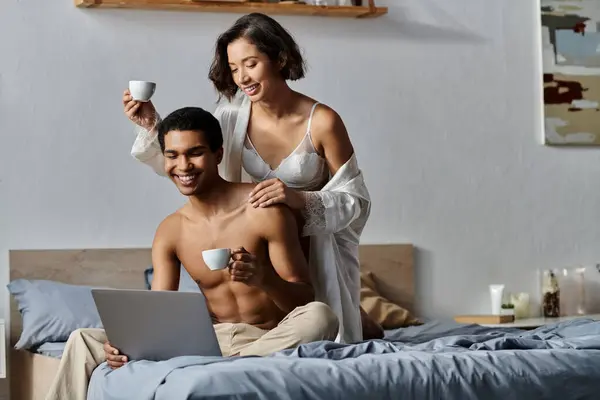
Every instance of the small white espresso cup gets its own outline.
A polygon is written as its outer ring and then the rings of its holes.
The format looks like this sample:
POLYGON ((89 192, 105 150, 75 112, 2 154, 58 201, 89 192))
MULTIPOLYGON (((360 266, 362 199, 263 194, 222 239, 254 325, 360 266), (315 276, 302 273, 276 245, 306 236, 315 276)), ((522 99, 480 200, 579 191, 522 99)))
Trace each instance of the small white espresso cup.
POLYGON ((153 95, 155 91, 156 87, 156 83, 147 81, 131 80, 133 81, 129 81, 129 90, 134 100, 142 102, 148 102, 153 95))
POLYGON ((231 253, 230 249, 226 248, 220 248, 218 249, 206 250, 202 252, 203 259, 208 268, 212 270, 221 270, 227 267, 229 263, 231 257, 231 253))

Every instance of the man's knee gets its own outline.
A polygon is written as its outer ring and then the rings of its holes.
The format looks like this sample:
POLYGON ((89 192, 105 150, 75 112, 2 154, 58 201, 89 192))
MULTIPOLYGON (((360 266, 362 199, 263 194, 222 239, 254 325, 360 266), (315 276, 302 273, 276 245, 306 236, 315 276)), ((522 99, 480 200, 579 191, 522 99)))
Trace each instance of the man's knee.
POLYGON ((106 335, 103 329, 95 328, 79 328, 72 331, 68 339, 69 342, 76 341, 83 341, 85 342, 90 340, 99 341, 103 341, 106 335))
POLYGON ((69 335, 69 340, 77 340, 83 338, 87 335, 88 328, 78 328, 71 332, 70 337, 69 335))
POLYGON ((328 340, 334 340, 338 333, 339 327, 339 320, 331 308, 325 303, 315 301, 306 305, 306 312, 308 315, 308 323, 302 329, 307 336, 313 336, 307 341, 328 340))

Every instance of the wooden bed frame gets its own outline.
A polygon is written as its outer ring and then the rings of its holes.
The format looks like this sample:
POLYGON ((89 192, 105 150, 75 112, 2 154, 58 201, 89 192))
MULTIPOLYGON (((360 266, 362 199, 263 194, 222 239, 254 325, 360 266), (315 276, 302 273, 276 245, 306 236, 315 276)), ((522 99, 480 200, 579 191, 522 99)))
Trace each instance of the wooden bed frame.
MULTIPOLYGON (((115 249, 27 250, 9 250, 10 280, 21 279, 46 279, 70 284, 102 286, 116 288, 145 289, 143 271, 151 265, 150 249, 119 248, 115 249)), ((413 246, 409 244, 392 244, 390 245, 361 245, 359 250, 362 269, 373 273, 381 295, 409 310, 414 311, 414 263, 413 246)), ((8 377, 10 381, 10 400, 43 400, 55 375, 59 363, 59 359, 21 350, 15 350, 14 345, 21 334, 21 318, 14 299, 10 299, 10 349, 8 353, 8 377)))

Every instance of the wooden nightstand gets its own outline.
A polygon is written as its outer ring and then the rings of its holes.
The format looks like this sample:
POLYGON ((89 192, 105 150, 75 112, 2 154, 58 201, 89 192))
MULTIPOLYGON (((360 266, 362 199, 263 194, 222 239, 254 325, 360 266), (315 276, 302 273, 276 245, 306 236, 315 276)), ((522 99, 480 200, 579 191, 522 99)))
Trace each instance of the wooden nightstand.
POLYGON ((531 330, 545 325, 560 322, 572 320, 582 318, 591 319, 596 321, 600 321, 600 314, 592 314, 590 315, 584 315, 570 316, 554 318, 546 318, 542 317, 522 319, 517 319, 513 322, 508 323, 490 324, 481 324, 479 325, 490 327, 497 327, 514 328, 531 330))

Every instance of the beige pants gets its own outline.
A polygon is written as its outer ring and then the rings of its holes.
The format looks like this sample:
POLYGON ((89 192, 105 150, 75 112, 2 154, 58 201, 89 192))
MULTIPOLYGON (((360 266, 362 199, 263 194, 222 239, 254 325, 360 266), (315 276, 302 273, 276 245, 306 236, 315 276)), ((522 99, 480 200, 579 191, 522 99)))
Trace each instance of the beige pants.
MULTIPOLYGON (((296 347, 301 344, 322 340, 334 340, 338 332, 338 320, 332 310, 324 303, 314 302, 297 308, 289 314, 272 330, 265 330, 243 323, 223 323, 214 325, 215 330, 220 347, 224 356, 238 355, 243 356, 264 356, 282 350, 296 347)), ((88 383, 93 370, 105 360, 103 345, 108 340, 103 329, 78 329, 71 334, 64 350, 56 377, 45 400, 86 400, 88 383)))

